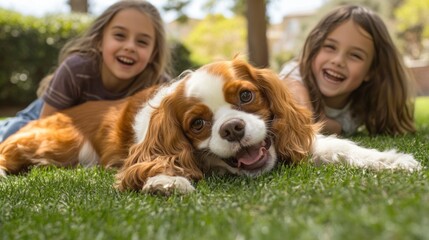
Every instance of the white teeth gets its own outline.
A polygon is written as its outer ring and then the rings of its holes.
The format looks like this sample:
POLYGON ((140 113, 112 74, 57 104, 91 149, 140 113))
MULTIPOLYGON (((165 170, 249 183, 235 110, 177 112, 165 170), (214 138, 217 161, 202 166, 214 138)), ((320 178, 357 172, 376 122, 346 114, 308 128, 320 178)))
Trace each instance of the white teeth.
POLYGON ((326 73, 333 77, 341 79, 345 78, 345 76, 339 74, 331 70, 326 70, 326 73))
POLYGON ((127 64, 133 64, 134 62, 134 60, 124 57, 118 57, 118 59, 122 62, 126 63, 127 64))

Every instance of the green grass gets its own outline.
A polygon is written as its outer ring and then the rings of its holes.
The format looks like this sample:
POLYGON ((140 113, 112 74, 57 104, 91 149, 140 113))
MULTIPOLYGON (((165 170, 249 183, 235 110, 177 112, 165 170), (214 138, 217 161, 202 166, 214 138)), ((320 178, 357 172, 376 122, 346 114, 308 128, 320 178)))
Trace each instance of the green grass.
MULTIPOLYGON (((0 239, 429 239, 429 169, 412 173, 383 171, 379 172, 336 166, 317 167, 304 164, 296 167, 281 167, 273 172, 255 179, 232 177, 210 177, 197 184, 197 191, 187 196, 159 197, 130 192, 120 193, 112 188, 114 172, 98 168, 82 169, 35 168, 26 175, 10 177, 0 183, 0 239)), ((358 136, 353 138, 363 145, 380 149, 395 147, 402 151, 414 154, 426 167, 429 163, 429 98, 419 98, 416 107, 416 120, 420 131, 416 135, 393 138, 358 136)))
POLYGON ((416 122, 420 129, 427 130, 429 130, 429 96, 425 97, 421 97, 417 98, 416 104, 416 108, 415 113, 416 122))

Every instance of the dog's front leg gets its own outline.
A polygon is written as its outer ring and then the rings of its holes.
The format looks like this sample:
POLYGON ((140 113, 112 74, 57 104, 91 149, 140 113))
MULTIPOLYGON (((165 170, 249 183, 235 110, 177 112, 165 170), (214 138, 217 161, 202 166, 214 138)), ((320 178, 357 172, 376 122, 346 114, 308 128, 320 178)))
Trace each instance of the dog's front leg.
POLYGON ((409 154, 395 152, 397 150, 380 151, 373 149, 364 148, 349 140, 344 139, 340 139, 334 136, 329 136, 317 135, 313 148, 313 161, 317 164, 342 163, 356 167, 369 168, 377 170, 386 169, 403 169, 412 171, 421 169, 421 164, 415 160, 413 156, 409 154))
POLYGON ((174 163, 176 161, 157 158, 156 160, 140 162, 130 165, 132 166, 125 166, 120 170, 116 176, 116 187, 120 190, 133 190, 140 191, 144 193, 163 195, 167 196, 175 193, 180 194, 187 194, 192 192, 196 189, 192 185, 191 181, 192 179, 196 180, 200 178, 200 172, 194 172, 187 168, 182 166, 178 166, 170 163, 174 163))
POLYGON ((155 176, 148 178, 142 189, 142 192, 152 194, 166 195, 166 196, 170 195, 174 193, 183 194, 187 194, 193 192, 195 189, 187 178, 180 176, 171 176, 160 174, 155 176))

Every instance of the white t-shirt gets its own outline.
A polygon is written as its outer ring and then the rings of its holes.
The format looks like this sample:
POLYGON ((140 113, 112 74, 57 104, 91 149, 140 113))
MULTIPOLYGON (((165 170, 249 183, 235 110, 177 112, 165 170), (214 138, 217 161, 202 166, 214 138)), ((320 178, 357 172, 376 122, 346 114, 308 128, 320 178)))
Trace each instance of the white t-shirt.
MULTIPOLYGON (((331 108, 325 105, 324 108, 324 112, 326 116, 337 121, 341 124, 342 128, 343 134, 347 136, 352 134, 357 131, 358 127, 362 125, 362 121, 358 118, 352 116, 351 107, 350 109, 351 103, 349 102, 345 107, 341 109, 337 109, 331 108)), ((299 71, 299 66, 297 60, 292 60, 284 65, 278 76, 283 80, 286 76, 297 81, 303 82, 301 75, 299 71)))

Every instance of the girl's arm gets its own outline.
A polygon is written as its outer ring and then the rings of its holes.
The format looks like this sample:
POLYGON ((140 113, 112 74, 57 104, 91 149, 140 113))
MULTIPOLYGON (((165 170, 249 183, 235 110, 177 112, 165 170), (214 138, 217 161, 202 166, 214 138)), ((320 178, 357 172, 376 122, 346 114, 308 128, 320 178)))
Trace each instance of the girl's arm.
POLYGON ((53 114, 58 111, 58 109, 45 102, 44 103, 40 114, 40 118, 42 118, 53 114))
POLYGON ((337 121, 333 119, 328 117, 323 114, 319 119, 319 121, 323 122, 323 125, 321 131, 324 134, 330 135, 331 134, 342 135, 342 128, 341 124, 337 121))
MULTIPOLYGON (((313 109, 308 91, 302 82, 291 78, 285 78, 283 81, 287 86, 296 101, 301 105, 313 112, 313 109)), ((342 131, 342 127, 340 123, 333 119, 329 118, 323 114, 318 120, 324 123, 321 130, 322 134, 334 134, 341 135, 342 131)))

